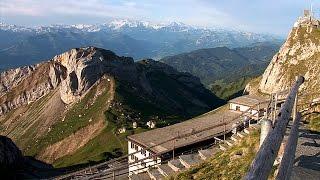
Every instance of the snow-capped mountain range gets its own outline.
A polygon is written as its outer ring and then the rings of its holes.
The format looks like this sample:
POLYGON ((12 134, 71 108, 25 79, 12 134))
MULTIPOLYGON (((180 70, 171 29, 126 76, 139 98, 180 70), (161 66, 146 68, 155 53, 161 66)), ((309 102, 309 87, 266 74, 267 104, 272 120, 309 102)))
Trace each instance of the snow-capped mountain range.
POLYGON ((207 28, 199 27, 185 24, 181 22, 159 23, 154 23, 147 21, 143 21, 124 19, 120 19, 118 20, 113 20, 109 22, 105 23, 97 24, 75 24, 69 25, 59 24, 55 24, 47 26, 40 26, 28 27, 9 24, 4 23, 0 21, 0 30, 6 31, 21 32, 28 32, 45 33, 49 31, 55 31, 64 29, 65 30, 69 29, 70 30, 78 30, 86 32, 94 32, 106 30, 122 30, 128 28, 136 28, 154 30, 160 31, 163 30, 170 30, 176 32, 195 31, 193 30, 202 31, 229 31, 243 33, 247 33, 248 35, 257 34, 238 30, 234 30, 222 28, 213 28, 215 27, 207 28))
POLYGON ((84 46, 95 46, 111 50, 120 55, 134 57, 135 59, 148 58, 153 58, 158 59, 167 56, 203 48, 208 48, 225 46, 230 48, 247 46, 254 43, 261 42, 279 42, 279 38, 275 36, 221 28, 204 28, 192 26, 177 22, 167 23, 155 23, 144 21, 121 19, 117 19, 106 23, 98 24, 53 25, 48 26, 26 27, 0 23, 0 57, 3 63, 0 65, 0 69, 6 67, 13 67, 11 63, 20 61, 23 65, 32 63, 47 59, 56 54, 59 54, 72 48, 84 46))

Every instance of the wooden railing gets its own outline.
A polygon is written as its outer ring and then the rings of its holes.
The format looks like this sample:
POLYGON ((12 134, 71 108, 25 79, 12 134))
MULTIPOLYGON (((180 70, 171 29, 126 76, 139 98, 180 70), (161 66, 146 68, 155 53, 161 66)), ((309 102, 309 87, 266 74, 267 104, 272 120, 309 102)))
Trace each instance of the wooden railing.
MULTIPOLYGON (((257 179, 262 180, 266 180, 272 170, 273 165, 276 158, 283 139, 285 134, 286 128, 292 113, 299 87, 304 82, 304 78, 300 75, 292 87, 289 94, 278 115, 274 124, 274 128, 270 130, 268 134, 260 148, 255 158, 252 163, 250 168, 244 179, 251 180, 255 180, 257 179)), ((288 142, 290 143, 285 150, 285 159, 283 159, 279 175, 281 179, 286 179, 289 174, 290 176, 290 168, 282 166, 292 166, 293 161, 290 159, 294 158, 294 153, 296 146, 297 137, 296 133, 297 130, 293 129, 293 134, 290 133, 289 139, 293 142, 288 142), (295 146, 293 148, 288 146, 295 146)), ((294 123, 297 128, 301 115, 297 115, 294 123)))

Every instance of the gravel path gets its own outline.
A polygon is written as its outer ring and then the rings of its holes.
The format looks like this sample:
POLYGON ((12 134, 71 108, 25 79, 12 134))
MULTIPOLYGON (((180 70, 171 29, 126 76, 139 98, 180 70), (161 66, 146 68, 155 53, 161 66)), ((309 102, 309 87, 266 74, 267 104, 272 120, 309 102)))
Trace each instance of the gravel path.
POLYGON ((299 131, 299 137, 296 151, 294 168, 293 170, 291 179, 294 180, 314 180, 320 180, 320 133, 314 132, 307 130, 306 126, 302 124, 300 124, 299 131))

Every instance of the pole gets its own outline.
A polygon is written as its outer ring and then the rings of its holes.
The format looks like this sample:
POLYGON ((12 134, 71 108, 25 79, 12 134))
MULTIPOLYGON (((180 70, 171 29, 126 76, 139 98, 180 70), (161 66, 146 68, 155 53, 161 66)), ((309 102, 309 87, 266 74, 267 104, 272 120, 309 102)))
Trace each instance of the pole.
MULTIPOLYGON (((258 104, 258 110, 257 121, 259 121, 259 120, 260 116, 259 118, 260 114, 260 101, 258 104)), ((250 124, 250 119, 249 121, 249 126, 250 124)))
POLYGON ((223 115, 223 119, 224 129, 224 143, 226 139, 226 125, 225 120, 223 115))
POLYGON ((277 100, 278 96, 277 93, 275 93, 274 98, 274 115, 273 113, 274 118, 273 116, 274 122, 276 120, 277 108, 277 100))
MULTIPOLYGON (((294 121, 296 119, 297 111, 298 97, 298 93, 296 93, 294 101, 294 102, 293 110, 292 115, 294 121)), ((298 76, 295 77, 296 81, 298 80, 298 76)))
POLYGON ((298 95, 299 94, 296 94, 294 102, 293 112, 292 116, 294 120, 296 119, 297 111, 298 95))
POLYGON ((115 171, 113 171, 113 180, 115 180, 115 171))
POLYGON ((173 140, 173 161, 175 158, 175 140, 173 140))

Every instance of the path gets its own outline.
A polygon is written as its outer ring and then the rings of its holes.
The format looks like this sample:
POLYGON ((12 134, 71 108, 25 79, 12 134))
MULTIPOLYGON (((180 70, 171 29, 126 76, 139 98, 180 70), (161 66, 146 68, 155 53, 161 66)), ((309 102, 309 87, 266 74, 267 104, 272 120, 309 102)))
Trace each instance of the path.
POLYGON ((301 124, 299 128, 299 135, 294 164, 294 167, 291 178, 294 180, 306 180, 304 179, 313 180, 320 180, 320 133, 314 132, 309 131, 306 126, 301 124))

